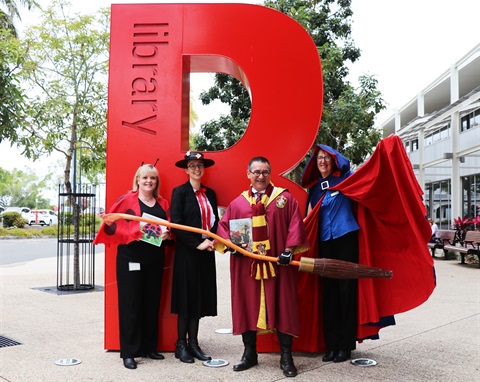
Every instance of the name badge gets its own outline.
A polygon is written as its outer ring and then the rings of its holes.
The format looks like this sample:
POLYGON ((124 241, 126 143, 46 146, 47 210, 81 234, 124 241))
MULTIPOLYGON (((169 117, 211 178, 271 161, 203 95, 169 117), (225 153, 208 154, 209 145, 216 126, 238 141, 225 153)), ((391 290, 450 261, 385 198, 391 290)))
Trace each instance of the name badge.
POLYGON ((141 267, 140 263, 134 262, 129 262, 129 271, 140 271, 141 267))
POLYGON ((332 197, 336 196, 339 192, 340 191, 336 191, 332 193, 331 192, 331 197, 332 197))

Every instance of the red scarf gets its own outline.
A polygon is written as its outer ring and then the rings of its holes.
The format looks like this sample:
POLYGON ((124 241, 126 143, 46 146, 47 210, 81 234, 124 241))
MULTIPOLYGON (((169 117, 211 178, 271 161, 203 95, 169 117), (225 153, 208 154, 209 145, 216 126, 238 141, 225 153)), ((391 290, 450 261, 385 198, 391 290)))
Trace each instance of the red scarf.
MULTIPOLYGON (((272 184, 269 184, 258 203, 251 187, 248 192, 248 200, 252 209, 252 228, 253 252, 265 256, 269 255, 270 251, 270 244, 268 234, 268 227, 266 219, 266 206, 274 188, 272 184)), ((254 259, 251 266, 251 276, 258 280, 265 279, 276 276, 275 269, 271 262, 254 259)))

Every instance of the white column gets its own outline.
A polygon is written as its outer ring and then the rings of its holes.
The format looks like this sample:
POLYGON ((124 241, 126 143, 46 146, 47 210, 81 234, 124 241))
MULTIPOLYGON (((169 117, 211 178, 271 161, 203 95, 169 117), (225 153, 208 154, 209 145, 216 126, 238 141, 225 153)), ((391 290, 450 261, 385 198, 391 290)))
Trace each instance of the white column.
POLYGON ((451 173, 452 207, 452 219, 451 223, 453 223, 453 219, 461 215, 462 205, 461 207, 462 194, 460 176, 460 161, 457 155, 458 151, 459 127, 460 126, 459 119, 459 114, 460 113, 456 112, 451 115, 451 149, 453 154, 453 158, 451 159, 452 167, 451 173))
POLYGON ((459 98, 459 87, 458 68, 454 65, 453 64, 450 70, 450 103, 452 103, 456 102, 459 98))
POLYGON ((417 115, 420 116, 424 116, 425 113, 424 108, 425 110, 424 103, 424 95, 423 93, 419 93, 417 96, 417 115))
MULTIPOLYGON (((457 155, 458 151, 458 145, 460 129, 460 122, 459 113, 457 111, 451 115, 451 148, 453 155, 451 162, 452 164, 451 178, 452 202, 452 212, 451 223, 453 223, 453 218, 461 216, 462 206, 462 183, 460 177, 460 161, 457 155)), ((450 98, 452 104, 459 99, 459 91, 458 68, 453 64, 450 70, 450 98)))
POLYGON ((397 111, 395 111, 395 133, 396 135, 401 128, 401 118, 400 114, 397 109, 397 111))
POLYGON ((419 161, 419 165, 418 176, 417 176, 419 184, 423 191, 424 189, 425 191, 425 171, 424 162, 425 164, 424 155, 425 148, 424 139, 424 129, 423 127, 419 129, 418 135, 418 139, 419 161))

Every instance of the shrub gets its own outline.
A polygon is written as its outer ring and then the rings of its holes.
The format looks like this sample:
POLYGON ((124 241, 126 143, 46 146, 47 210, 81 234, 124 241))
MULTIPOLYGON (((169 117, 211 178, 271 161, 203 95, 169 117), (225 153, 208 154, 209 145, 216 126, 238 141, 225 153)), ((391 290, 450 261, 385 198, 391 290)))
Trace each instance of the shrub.
POLYGON ((28 223, 29 222, 25 219, 21 217, 14 220, 14 226, 18 228, 24 228, 28 223))
POLYGON ((22 218, 21 214, 17 212, 7 212, 2 215, 3 221, 3 226, 6 228, 13 227, 17 227, 22 228, 28 223, 26 219, 22 218))
POLYGON ((54 236, 56 237, 58 233, 58 227, 56 226, 48 226, 50 227, 43 228, 41 231, 41 235, 54 236))
POLYGON ((62 224, 69 225, 73 224, 73 214, 70 212, 62 212, 64 213, 60 213, 58 217, 59 223, 60 224, 62 224))
POLYGON ((32 232, 21 228, 14 228, 7 230, 7 236, 21 237, 25 238, 29 238, 33 236, 34 236, 32 232))

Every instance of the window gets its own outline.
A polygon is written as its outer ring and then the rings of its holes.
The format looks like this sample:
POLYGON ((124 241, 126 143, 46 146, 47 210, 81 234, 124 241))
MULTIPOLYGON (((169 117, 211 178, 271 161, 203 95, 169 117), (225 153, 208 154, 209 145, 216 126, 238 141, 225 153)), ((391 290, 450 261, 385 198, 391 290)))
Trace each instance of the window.
POLYGON ((440 129, 440 139, 445 139, 449 138, 450 134, 450 125, 447 126, 440 129))
POLYGON ((467 115, 463 116, 461 119, 461 132, 468 130, 472 128, 480 126, 480 108, 475 110, 467 115))
POLYGON ((433 142, 433 135, 429 134, 430 135, 426 135, 424 141, 424 145, 426 146, 430 146, 433 142))
POLYGON ((473 113, 474 115, 473 120, 471 120, 471 127, 479 126, 480 124, 480 109, 478 109, 473 113))
POLYGON ((445 180, 443 181, 426 184, 426 190, 429 191, 425 193, 428 216, 432 218, 437 224, 440 229, 449 229, 451 218, 451 180, 445 180))
MULTIPOLYGON (((462 216, 466 217, 473 218, 480 215, 480 173, 475 175, 467 176, 462 179, 463 196, 462 205, 463 207, 462 216)), ((477 229, 479 228, 477 225, 477 229)))
POLYGON ((469 119, 468 115, 461 118, 461 132, 465 131, 469 129, 469 119))
POLYGON ((418 139, 416 139, 411 142, 412 147, 412 151, 414 151, 418 150, 418 139))

